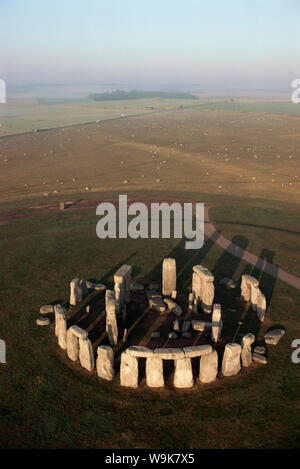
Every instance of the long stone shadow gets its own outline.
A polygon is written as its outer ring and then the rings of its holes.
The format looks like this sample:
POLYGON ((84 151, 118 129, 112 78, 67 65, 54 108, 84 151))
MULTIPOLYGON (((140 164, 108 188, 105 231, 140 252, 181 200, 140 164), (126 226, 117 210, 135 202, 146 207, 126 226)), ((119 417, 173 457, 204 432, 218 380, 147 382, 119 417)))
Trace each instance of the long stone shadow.
POLYGON ((241 235, 237 235, 233 237, 233 238, 228 248, 229 252, 225 249, 219 258, 212 271, 215 277, 216 283, 224 277, 233 278, 236 271, 241 262, 243 256, 243 252, 247 247, 250 241, 245 237, 241 235), (241 258, 237 256, 241 253, 241 258))
POLYGON ((277 231, 290 234, 296 235, 300 236, 300 232, 291 230, 287 230, 287 229, 270 226, 264 225, 260 225, 247 223, 237 222, 233 222, 219 221, 220 224, 225 225, 229 225, 244 226, 248 227, 261 228, 266 230, 277 231))

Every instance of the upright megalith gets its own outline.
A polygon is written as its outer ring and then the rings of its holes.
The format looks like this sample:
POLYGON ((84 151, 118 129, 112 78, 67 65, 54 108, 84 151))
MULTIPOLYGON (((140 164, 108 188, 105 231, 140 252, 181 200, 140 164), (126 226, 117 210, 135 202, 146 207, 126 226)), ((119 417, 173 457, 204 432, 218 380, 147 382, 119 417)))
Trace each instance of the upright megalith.
POLYGON ((93 350, 91 342, 88 338, 80 338, 79 341, 79 359, 81 366, 91 372, 95 367, 95 362, 93 350))
POLYGON ((176 262, 174 258, 166 258, 163 260, 162 271, 162 292, 164 296, 171 296, 172 292, 176 290, 176 262))
POLYGON ((248 275, 244 274, 246 275, 242 275, 241 288, 241 299, 246 302, 249 302, 251 299, 251 291, 253 287, 259 287, 259 282, 255 277, 248 275))
POLYGON ((114 276, 114 288, 115 296, 117 304, 117 313, 123 315, 123 319, 126 319, 124 312, 124 306, 130 302, 130 289, 131 281, 132 267, 124 264, 124 265, 120 267, 117 271, 114 276))
POLYGON ((64 308, 60 305, 55 305, 54 307, 55 319, 55 334, 57 337, 59 346, 64 350, 68 349, 67 348, 67 329, 66 312, 64 308))
POLYGON ((251 291, 251 302, 252 308, 257 314, 258 319, 262 322, 264 321, 267 308, 266 298, 260 290, 258 286, 252 286, 251 291))
POLYGON ((105 299, 106 321, 106 330, 109 340, 110 344, 113 346, 118 343, 118 335, 117 314, 117 307, 118 309, 117 302, 115 296, 115 292, 111 290, 106 290, 105 299))
POLYGON ((212 340, 216 343, 220 341, 222 328, 221 309, 221 305, 219 304, 214 304, 213 308, 212 319, 212 330, 211 334, 212 340))
POLYGON ((79 358, 79 340, 82 339, 86 339, 88 336, 88 332, 81 328, 75 325, 73 325, 68 329, 67 334, 67 353, 69 358, 73 361, 77 361, 79 358))
POLYGON ((127 387, 131 387, 136 388, 138 385, 138 358, 134 356, 130 355, 124 351, 121 356, 120 375, 120 382, 121 386, 127 387))
POLYGON ((191 359, 189 358, 184 358, 180 359, 176 359, 174 362, 175 366, 174 377, 174 387, 179 388, 189 388, 193 387, 194 383, 191 359))
POLYGON ((161 358, 157 357, 153 354, 153 356, 149 357, 146 358, 146 382, 147 386, 155 388, 163 387, 164 385, 163 365, 163 361, 161 358))
POLYGON ((197 304, 201 304, 201 307, 204 313, 211 314, 214 297, 214 277, 212 273, 206 268, 200 265, 193 266, 192 288, 197 304))
POLYGON ((241 354, 241 358, 242 366, 244 367, 248 367, 252 362, 252 350, 251 346, 254 342, 255 340, 255 336, 251 333, 247 333, 249 334, 244 335, 241 342, 241 348, 242 346, 241 354))
POLYGON ((97 374, 99 377, 108 381, 112 381, 115 375, 114 364, 114 354, 112 348, 108 346, 103 345, 98 347, 97 352, 97 359, 96 364, 97 374))
POLYGON ((207 354, 201 356, 200 362, 200 366, 199 381, 204 384, 206 384, 212 382, 216 379, 218 372, 218 355, 216 350, 212 350, 211 353, 207 354))
POLYGON ((69 301, 71 306, 75 306, 80 302, 81 302, 84 296, 83 286, 82 281, 78 278, 74 278, 70 283, 70 301, 69 301))
POLYGON ((225 347, 222 364, 222 374, 225 376, 231 376, 235 375, 239 373, 241 369, 241 347, 239 344, 235 343, 230 343, 225 346, 225 347))

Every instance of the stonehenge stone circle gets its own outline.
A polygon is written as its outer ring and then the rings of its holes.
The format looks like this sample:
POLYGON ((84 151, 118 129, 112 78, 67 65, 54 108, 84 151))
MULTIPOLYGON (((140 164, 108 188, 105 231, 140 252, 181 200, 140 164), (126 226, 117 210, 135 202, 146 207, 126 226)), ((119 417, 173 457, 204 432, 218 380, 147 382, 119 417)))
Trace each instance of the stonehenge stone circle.
POLYGON ((225 347, 222 364, 222 374, 225 376, 231 376, 235 375, 239 373, 241 369, 240 356, 241 358, 241 347, 239 344, 235 343, 230 343, 225 346, 225 347))
POLYGON ((112 348, 108 346, 103 345, 98 347, 97 352, 96 368, 98 377, 99 377, 108 381, 112 381, 115 375, 114 364, 114 354, 112 348))

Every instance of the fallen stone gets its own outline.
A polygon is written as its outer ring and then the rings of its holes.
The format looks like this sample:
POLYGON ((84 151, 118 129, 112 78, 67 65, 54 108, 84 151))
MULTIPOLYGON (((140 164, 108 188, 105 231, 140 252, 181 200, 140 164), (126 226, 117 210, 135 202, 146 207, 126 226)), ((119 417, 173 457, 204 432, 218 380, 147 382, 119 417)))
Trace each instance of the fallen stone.
POLYGON ((169 298, 164 298, 164 301, 167 306, 167 309, 171 312, 177 315, 177 316, 181 316, 183 312, 180 306, 173 300, 169 298))
POLYGON ((147 386, 154 388, 164 387, 163 363, 162 359, 155 356, 152 357, 148 357, 146 360, 146 382, 147 386))
POLYGON ((115 375, 114 364, 114 356, 112 348, 108 346, 103 345, 98 347, 97 352, 97 359, 96 364, 97 374, 99 377, 108 381, 112 381, 115 375))
POLYGON ((257 354, 264 355, 266 352, 266 348, 263 346, 257 346, 255 347, 253 352, 257 354))
POLYGON ((136 388, 138 385, 138 360, 136 357, 129 355, 126 351, 121 354, 120 377, 120 386, 131 387, 136 388))
POLYGON ((84 339, 88 338, 88 332, 85 330, 76 325, 72 325, 68 330, 72 332, 72 334, 76 336, 79 339, 84 339))
POLYGON ((203 321, 197 320, 193 320, 192 323, 192 328, 196 331, 198 331, 203 332, 205 329, 205 324, 207 324, 203 321))
POLYGON ((212 319, 212 329, 211 336, 212 340, 216 343, 220 341, 222 328, 221 313, 221 308, 220 304, 214 304, 213 308, 212 319))
POLYGON ((184 347, 183 350, 186 358, 194 358, 203 356, 211 353, 212 351, 212 346, 207 344, 203 345, 197 346, 184 347))
POLYGON ((217 351, 213 350, 209 353, 201 356, 200 362, 200 366, 199 381, 204 384, 210 383, 214 381, 215 381, 216 378, 218 373, 218 356, 217 351))
POLYGON ((267 364, 267 358, 264 356, 260 354, 254 353, 252 354, 253 360, 254 361, 261 364, 267 364))
POLYGON ((51 322, 49 318, 45 317, 40 317, 36 319, 36 324, 42 326, 46 326, 50 325, 51 322))
POLYGON ((178 339, 178 335, 174 332, 170 332, 168 335, 168 338, 171 339, 178 339))
POLYGON ((148 299, 150 308, 155 310, 161 313, 163 313, 167 310, 166 305, 164 301, 161 296, 148 294, 148 299))
POLYGON ((285 335, 285 330, 281 329, 274 329, 269 331, 264 335, 265 341, 266 343, 272 345, 277 345, 282 337, 285 335))
POLYGON ((40 308, 40 314, 43 315, 54 313, 54 306, 52 305, 45 305, 40 308))
POLYGON ((222 374, 225 376, 231 376, 235 375, 239 373, 241 369, 241 364, 240 360, 241 354, 241 346, 238 344, 234 343, 230 343, 225 346, 225 347, 222 364, 222 374))
POLYGON ((189 388, 193 387, 194 383, 191 360, 190 358, 182 358, 184 359, 179 359, 175 360, 174 385, 175 388, 189 388))

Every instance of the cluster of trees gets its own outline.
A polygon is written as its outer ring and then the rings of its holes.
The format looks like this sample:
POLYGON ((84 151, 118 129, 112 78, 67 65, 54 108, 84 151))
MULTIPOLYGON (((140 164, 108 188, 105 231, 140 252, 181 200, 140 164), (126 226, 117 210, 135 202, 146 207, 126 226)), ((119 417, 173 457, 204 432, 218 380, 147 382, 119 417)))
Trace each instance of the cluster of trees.
POLYGON ((152 98, 157 98, 190 99, 199 99, 194 95, 189 93, 179 92, 173 92, 151 91, 138 91, 134 90, 130 91, 114 90, 116 91, 102 93, 90 94, 88 98, 96 101, 119 100, 143 99, 152 98))

